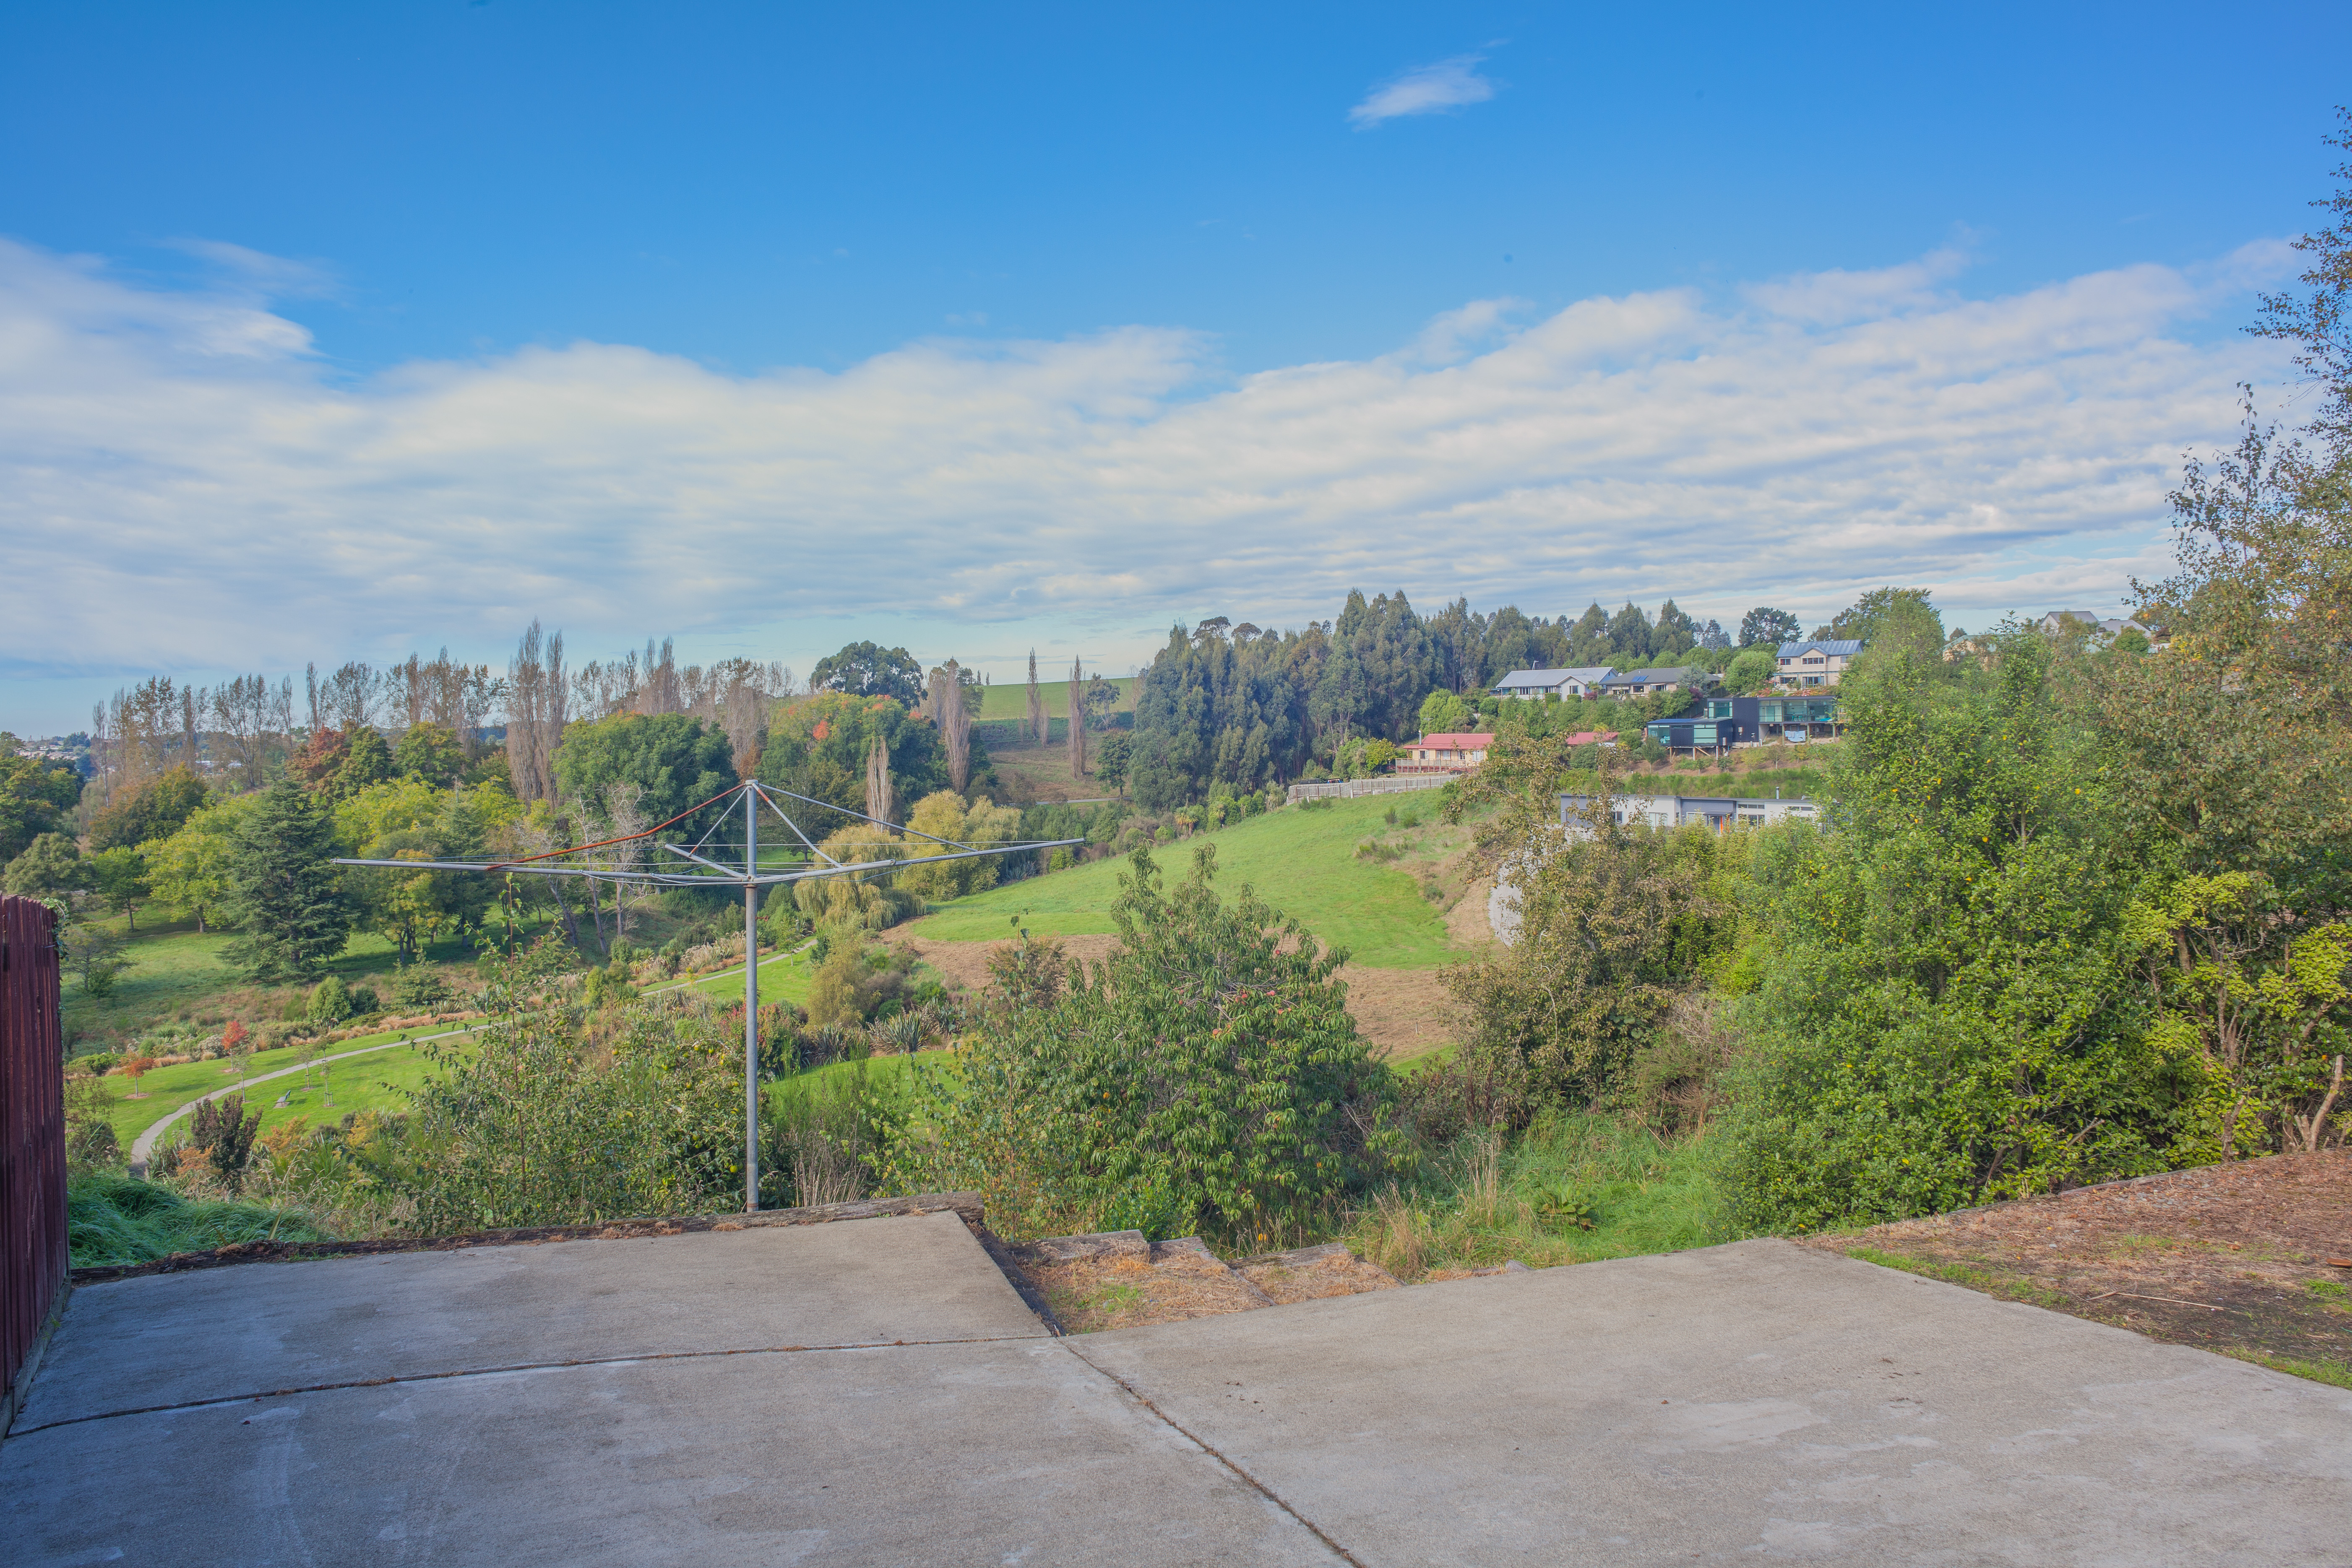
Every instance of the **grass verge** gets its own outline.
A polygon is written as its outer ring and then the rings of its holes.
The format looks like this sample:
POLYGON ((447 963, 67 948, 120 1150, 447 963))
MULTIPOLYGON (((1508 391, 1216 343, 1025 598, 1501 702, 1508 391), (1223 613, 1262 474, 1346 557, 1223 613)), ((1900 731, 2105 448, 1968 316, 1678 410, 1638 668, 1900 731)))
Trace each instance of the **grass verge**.
POLYGON ((68 1189, 69 1261, 75 1267, 131 1264, 251 1240, 326 1240, 333 1238, 302 1212, 236 1202, 190 1199, 164 1186, 127 1177, 103 1175, 76 1178, 68 1189))
POLYGON ((1843 1249, 1846 1255, 1883 1267, 1966 1287, 1986 1294, 2055 1310, 2067 1310, 2072 1299, 2016 1279, 1964 1265, 1915 1258, 1863 1246, 1843 1249))

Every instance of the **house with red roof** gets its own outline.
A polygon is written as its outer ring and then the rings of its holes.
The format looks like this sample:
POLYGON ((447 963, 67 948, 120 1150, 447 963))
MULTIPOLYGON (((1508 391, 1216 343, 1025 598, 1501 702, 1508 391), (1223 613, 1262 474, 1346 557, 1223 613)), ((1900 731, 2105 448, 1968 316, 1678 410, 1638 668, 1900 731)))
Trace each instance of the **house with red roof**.
POLYGON ((1495 738, 1493 732, 1444 733, 1426 735, 1401 747, 1394 766, 1398 775, 1468 772, 1483 761, 1495 738))

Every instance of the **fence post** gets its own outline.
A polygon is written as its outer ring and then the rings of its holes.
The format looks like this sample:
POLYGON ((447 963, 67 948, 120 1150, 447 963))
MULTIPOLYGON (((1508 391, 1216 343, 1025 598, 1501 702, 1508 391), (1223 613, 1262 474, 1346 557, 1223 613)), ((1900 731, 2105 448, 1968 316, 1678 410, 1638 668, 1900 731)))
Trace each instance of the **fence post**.
POLYGON ((13 1423, 47 1335, 63 1308, 68 1279, 67 1202, 59 965, 55 916, 46 904, 28 898, 0 896, 0 1435, 13 1423))

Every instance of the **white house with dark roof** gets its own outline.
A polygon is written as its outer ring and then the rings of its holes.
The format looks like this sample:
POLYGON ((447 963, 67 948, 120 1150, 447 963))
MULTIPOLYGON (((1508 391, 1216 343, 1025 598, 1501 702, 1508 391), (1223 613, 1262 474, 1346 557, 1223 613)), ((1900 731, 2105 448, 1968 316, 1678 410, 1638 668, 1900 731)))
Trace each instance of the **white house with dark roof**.
POLYGON ((1779 647, 1776 684, 1783 689, 1835 686, 1853 659, 1864 650, 1864 643, 1859 640, 1813 640, 1783 643, 1779 647))
POLYGON ((1589 666, 1573 668, 1517 670, 1503 677, 1491 690, 1494 695, 1537 701, 1547 695, 1557 695, 1564 699, 1598 695, 1601 685, 1615 672, 1612 666, 1589 666))

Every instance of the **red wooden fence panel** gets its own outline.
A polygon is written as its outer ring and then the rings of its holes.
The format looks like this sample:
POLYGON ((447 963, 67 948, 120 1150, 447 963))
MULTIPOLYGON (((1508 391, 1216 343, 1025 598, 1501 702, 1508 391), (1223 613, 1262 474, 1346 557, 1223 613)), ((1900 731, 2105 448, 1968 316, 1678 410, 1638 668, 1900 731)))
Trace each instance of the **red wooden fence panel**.
POLYGON ((54 915, 45 904, 30 899, 0 895, 0 1431, 19 1403, 18 1379, 59 1301, 68 1265, 65 1139, 59 1007, 60 977, 54 915))

